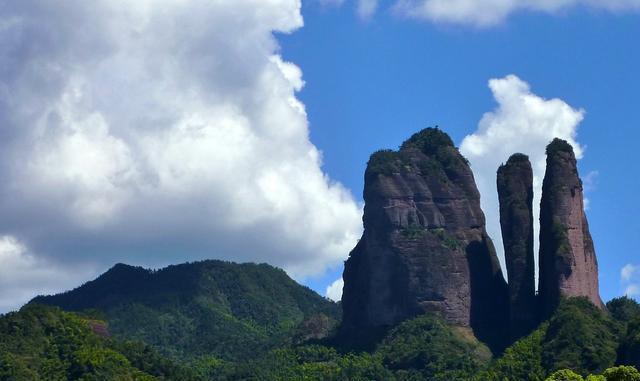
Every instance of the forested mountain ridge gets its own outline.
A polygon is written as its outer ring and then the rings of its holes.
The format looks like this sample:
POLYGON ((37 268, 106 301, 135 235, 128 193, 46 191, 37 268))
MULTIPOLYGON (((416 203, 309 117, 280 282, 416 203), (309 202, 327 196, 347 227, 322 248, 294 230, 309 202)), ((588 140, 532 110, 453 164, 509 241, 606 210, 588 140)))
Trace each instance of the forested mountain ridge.
POLYGON ((108 322, 110 333, 116 337, 143 341, 176 358, 191 358, 204 355, 230 360, 247 358, 302 338, 326 336, 340 317, 339 305, 296 283, 281 270, 265 264, 239 264, 212 260, 171 266, 155 271, 126 265, 118 264, 95 280, 73 290, 58 295, 37 297, 31 303, 51 305, 70 311, 82 311, 95 314, 108 322))

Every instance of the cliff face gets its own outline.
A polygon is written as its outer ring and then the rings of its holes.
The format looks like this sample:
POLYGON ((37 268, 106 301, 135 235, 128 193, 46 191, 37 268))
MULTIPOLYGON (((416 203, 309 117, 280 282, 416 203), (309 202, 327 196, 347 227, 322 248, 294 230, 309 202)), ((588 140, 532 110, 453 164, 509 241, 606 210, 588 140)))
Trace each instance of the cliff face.
POLYGON ((586 296, 595 306, 604 307, 599 295, 598 274, 598 267, 593 243, 584 211, 582 183, 578 174, 575 157, 572 147, 565 141, 556 138, 547 148, 547 166, 544 180, 540 216, 540 299, 543 312, 548 315, 555 309, 561 296, 586 296))
POLYGON ((507 163, 499 168, 497 175, 497 185, 500 207, 500 221, 505 253, 505 259, 508 276, 510 329, 512 338, 517 339, 529 333, 535 327, 535 308, 536 304, 535 285, 534 241, 533 232, 533 174, 531 164, 527 156, 520 154, 515 154, 509 158, 507 163))
POLYGON ((351 253, 344 270, 343 321, 345 327, 360 328, 388 326, 425 312, 437 312, 451 324, 472 327, 479 339, 495 337, 495 330, 505 326, 507 291, 493 245, 485 230, 485 218, 480 206, 480 198, 471 170, 448 136, 440 130, 430 128, 417 133, 402 145, 399 151, 381 151, 373 154, 366 169, 364 195, 365 203, 363 236, 351 253))

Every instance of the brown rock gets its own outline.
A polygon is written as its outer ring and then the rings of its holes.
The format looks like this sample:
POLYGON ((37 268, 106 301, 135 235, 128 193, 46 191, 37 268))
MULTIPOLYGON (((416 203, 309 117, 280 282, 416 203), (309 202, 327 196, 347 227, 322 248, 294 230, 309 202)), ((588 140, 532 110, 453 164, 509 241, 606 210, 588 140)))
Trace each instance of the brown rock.
POLYGON ((417 133, 402 145, 399 151, 380 151, 372 155, 365 174, 365 187, 364 234, 345 264, 343 303, 343 328, 361 328, 389 326, 425 312, 437 312, 451 324, 461 326, 471 326, 479 338, 491 341, 497 337, 496 329, 504 330, 507 291, 493 245, 485 230, 485 218, 480 206, 480 196, 468 164, 455 147, 448 135, 437 129, 430 128, 417 133))
POLYGON ((509 158, 508 162, 500 167, 497 174, 497 186, 500 205, 500 221, 508 276, 510 329, 512 339, 517 339, 527 334, 534 328, 536 320, 535 272, 533 226, 533 174, 531 164, 528 157, 522 154, 514 154, 509 158))
POLYGON ((543 185, 540 218, 540 297, 543 313, 547 315, 553 312, 562 296, 572 297, 581 296, 587 297, 596 306, 603 308, 603 304, 599 295, 598 274, 598 266, 592 239, 589 230, 583 203, 583 186, 578 174, 575 156, 572 147, 565 141, 556 138, 547 148, 547 167, 543 185))

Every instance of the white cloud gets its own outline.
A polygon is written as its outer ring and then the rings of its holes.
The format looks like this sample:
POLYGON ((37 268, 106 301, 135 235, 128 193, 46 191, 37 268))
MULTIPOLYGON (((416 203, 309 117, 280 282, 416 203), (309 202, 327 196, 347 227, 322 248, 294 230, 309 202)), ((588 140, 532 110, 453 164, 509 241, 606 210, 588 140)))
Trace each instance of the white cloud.
POLYGON ((358 0, 357 7, 356 11, 359 17, 366 20, 372 17, 376 11, 378 7, 378 0, 358 0))
POLYGON ((631 264, 626 264, 621 270, 620 274, 621 282, 623 286, 624 290, 624 295, 631 297, 640 297, 640 266, 631 264))
MULTIPOLYGON (((0 19, 0 176, 0 235, 9 235, 29 249, 25 262, 7 262, 29 278, 43 262, 52 271, 62 274, 86 267, 103 269, 118 261, 151 266, 205 258, 221 258, 238 261, 264 261, 280 266, 299 278, 321 273, 343 261, 361 233, 361 211, 349 192, 321 171, 322 155, 310 141, 304 106, 295 96, 304 84, 300 68, 280 57, 275 32, 290 33, 303 25, 299 0, 184 1, 180 0, 103 0, 90 2, 71 0, 63 2, 19 1, 4 6, 0 19)), ((32 295, 12 294, 7 284, 0 288, 0 299, 25 302, 32 295)), ((50 285, 55 289, 56 276, 50 276, 50 285)))
POLYGON ((326 292, 325 293, 326 297, 334 301, 338 302, 341 300, 343 292, 344 282, 342 278, 339 278, 326 288, 326 292))
POLYGON ((587 195, 591 192, 595 190, 597 186, 597 179, 599 175, 599 171, 590 171, 588 174, 582 177, 584 192, 584 210, 586 211, 590 210, 591 202, 587 195))
POLYGON ((0 291, 0 311, 7 311, 19 308, 22 302, 31 298, 36 295, 59 292, 72 287, 78 286, 77 282, 84 278, 95 275, 95 270, 89 267, 83 266, 73 269, 58 267, 54 264, 49 263, 30 254, 25 246, 14 237, 10 236, 0 236, 0 291))
POLYGON ((490 26, 500 23, 513 13, 528 11, 552 13, 576 7, 586 7, 605 10, 613 12, 640 11, 640 0, 398 0, 395 6, 396 10, 402 14, 409 17, 436 22, 460 24, 468 24, 478 26, 490 26))
MULTIPOLYGON (((582 158, 583 150, 576 140, 578 126, 584 116, 584 111, 573 108, 560 99, 545 99, 532 93, 528 84, 512 74, 503 78, 489 80, 489 86, 498 105, 496 109, 483 115, 480 121, 476 132, 465 137, 460 146, 462 154, 470 161, 481 196, 481 204, 487 218, 487 230, 494 241, 504 270, 504 257, 499 220, 499 206, 496 188, 496 172, 499 166, 507 160, 511 154, 519 152, 528 155, 531 161, 534 177, 534 212, 535 238, 539 231, 539 207, 546 162, 545 148, 556 137, 567 140, 573 147, 577 157, 582 158)), ((535 251, 537 252, 537 239, 535 251)))
POLYGON ((635 274, 640 274, 640 266, 635 266, 631 264, 627 264, 622 268, 621 273, 621 279, 623 282, 627 282, 631 281, 635 274))

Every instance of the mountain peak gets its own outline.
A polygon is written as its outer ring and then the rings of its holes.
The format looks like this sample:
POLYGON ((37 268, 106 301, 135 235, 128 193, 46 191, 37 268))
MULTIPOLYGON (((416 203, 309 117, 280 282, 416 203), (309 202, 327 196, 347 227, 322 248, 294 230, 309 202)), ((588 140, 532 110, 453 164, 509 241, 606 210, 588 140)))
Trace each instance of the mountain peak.
POLYGON ((546 153, 550 156, 560 152, 565 152, 574 155, 574 151, 572 146, 565 140, 559 138, 555 138, 546 148, 546 153))
POLYGON ((436 126, 437 127, 428 127, 414 134, 401 145, 401 150, 404 150, 410 147, 413 147, 418 149, 427 155, 435 154, 439 148, 444 147, 455 147, 455 146, 449 135, 436 126))

